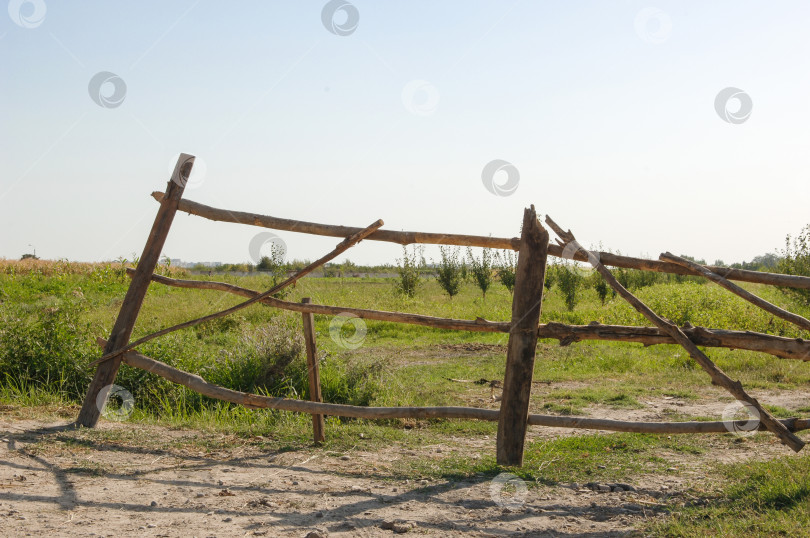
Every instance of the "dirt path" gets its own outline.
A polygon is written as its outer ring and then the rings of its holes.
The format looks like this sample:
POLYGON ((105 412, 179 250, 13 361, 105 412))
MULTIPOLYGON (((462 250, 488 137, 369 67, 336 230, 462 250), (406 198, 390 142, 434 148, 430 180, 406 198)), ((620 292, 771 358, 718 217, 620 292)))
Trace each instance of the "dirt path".
MULTIPOLYGON (((372 452, 353 451, 348 455, 329 454, 316 449, 282 453, 266 453, 247 446, 203 457, 187 449, 147 449, 120 441, 92 441, 64 423, 52 424, 0 419, 0 525, 5 536, 46 535, 87 536, 306 536, 314 530, 324 536, 390 536, 399 531, 436 536, 625 536, 633 533, 633 524, 656 513, 661 483, 647 488, 639 483, 637 492, 597 492, 575 485, 529 488, 521 502, 519 490, 504 489, 500 495, 488 476, 459 481, 395 479, 384 469, 393 459, 423 457, 398 447, 372 452), (59 442, 47 441, 57 435, 59 442)), ((124 429, 144 438, 193 438, 197 432, 179 432, 157 427, 103 423, 104 430, 124 429)), ((671 488, 679 486, 673 478, 671 488)))
MULTIPOLYGON (((677 473, 636 478, 629 491, 571 483, 527 489, 501 488, 489 475, 460 480, 403 478, 393 470, 402 462, 437 461, 447 457, 477 457, 479 452, 495 453, 495 440, 487 436, 465 438, 458 444, 423 447, 417 452, 392 443, 375 450, 364 450, 361 444, 344 454, 313 447, 285 452, 260 450, 255 441, 216 433, 172 429, 128 423, 102 422, 97 431, 75 430, 69 422, 47 423, 0 411, 0 527, 4 536, 50 535, 71 536, 349 536, 391 536, 399 532, 431 536, 635 536, 646 518, 662 517, 665 499, 696 500, 685 491, 692 485, 705 483, 707 466, 716 461, 731 462, 752 458, 763 459, 786 454, 772 438, 736 448, 726 440, 711 438, 711 457, 685 454, 660 454, 679 468, 677 473)), ((591 414, 634 420, 660 420, 668 410, 716 415, 724 405, 710 398, 696 402, 668 398, 644 399, 644 409, 609 410, 592 407, 591 414)), ((809 400, 810 393, 797 391, 761 395, 782 406, 809 400)), ((529 431, 532 439, 576 435, 579 431, 535 427, 529 431)))

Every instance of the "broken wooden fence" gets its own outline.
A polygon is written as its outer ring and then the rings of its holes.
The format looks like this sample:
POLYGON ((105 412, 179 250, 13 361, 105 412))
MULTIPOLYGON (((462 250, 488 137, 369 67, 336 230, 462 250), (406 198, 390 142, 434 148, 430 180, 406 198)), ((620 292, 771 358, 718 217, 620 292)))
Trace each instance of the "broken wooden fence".
POLYGON ((751 350, 767 353, 783 359, 810 361, 810 341, 758 333, 675 325, 657 315, 616 280, 606 266, 703 276, 772 314, 810 331, 810 321, 761 299, 729 281, 733 280, 810 289, 810 278, 702 265, 665 253, 657 261, 589 251, 580 246, 571 232, 562 230, 549 216, 545 221, 560 238, 554 245, 532 207, 524 211, 521 238, 498 238, 482 236, 381 230, 381 219, 365 228, 328 225, 220 209, 181 199, 195 158, 182 153, 164 193, 152 193, 161 205, 136 270, 127 270, 132 280, 109 339, 98 339, 104 355, 90 364, 98 366, 76 423, 86 427, 96 426, 102 407, 97 401, 104 388, 113 383, 121 362, 154 373, 206 396, 254 408, 268 408, 312 414, 315 442, 324 440, 324 415, 374 419, 407 418, 454 418, 498 421, 497 462, 506 465, 521 465, 527 425, 649 433, 717 433, 745 427, 748 422, 638 422, 528 414, 537 338, 557 339, 562 346, 583 340, 609 340, 641 343, 645 345, 680 344, 709 375, 714 383, 724 387, 738 400, 755 410, 759 417, 758 428, 773 432, 782 442, 798 452, 805 443, 793 433, 810 428, 810 419, 776 419, 696 346, 751 350), (316 343, 312 315, 350 314, 363 319, 421 325, 438 329, 509 333, 501 410, 460 407, 364 407, 321 402, 316 343), (406 244, 418 243, 512 249, 519 252, 511 322, 439 318, 425 315, 313 304, 307 298, 300 303, 281 300, 271 296, 365 239, 406 244), (302 313, 309 373, 310 401, 247 394, 213 385, 196 375, 182 371, 136 352, 135 347, 160 336, 234 313, 255 303, 302 313), (304 233, 345 238, 329 253, 264 293, 220 282, 175 279, 153 274, 176 210, 210 219, 304 233), (540 322, 544 276, 548 255, 589 262, 622 297, 653 323, 652 328, 593 324, 582 326, 540 322), (130 343, 129 339, 148 287, 151 281, 170 286, 218 290, 246 297, 245 301, 227 309, 155 332, 130 343))

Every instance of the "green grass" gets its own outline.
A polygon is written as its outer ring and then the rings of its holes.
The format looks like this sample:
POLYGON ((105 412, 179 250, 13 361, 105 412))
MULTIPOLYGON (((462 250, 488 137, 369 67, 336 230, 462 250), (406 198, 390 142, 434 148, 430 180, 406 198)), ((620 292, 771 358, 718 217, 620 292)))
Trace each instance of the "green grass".
MULTIPOLYGON (((29 275, 0 274, 0 398, 11 400, 24 393, 43 401, 55 396, 67 403, 79 403, 93 371, 83 366, 101 353, 93 339, 108 335, 129 280, 111 271, 87 274, 29 275)), ((503 379, 506 334, 430 330, 424 327, 370 321, 362 348, 352 351, 341 348, 329 335, 330 316, 315 316, 324 392, 328 401, 375 405, 461 405, 488 399, 492 391, 486 386, 455 382, 450 379, 503 379), (472 343, 494 345, 488 351, 471 353, 453 347, 472 343)), ((560 348, 554 340, 539 344, 534 377, 540 384, 533 392, 534 410, 578 415, 594 404, 626 409, 640 406, 639 398, 657 396, 693 398, 707 377, 679 347, 601 342, 584 342, 560 348), (560 382, 577 382, 588 386, 545 390, 560 382)), ((307 395, 304 359, 294 361, 284 378, 273 378, 267 373, 274 358, 268 343, 278 331, 293 339, 301 333, 300 315, 255 305, 233 316, 165 336, 141 347, 141 352, 229 388, 296 397, 307 395)), ((398 295, 391 279, 305 278, 286 297, 295 301, 308 295, 317 303, 412 312, 464 319, 479 317, 501 321, 510 319, 511 294, 500 284, 493 285, 484 301, 475 287, 468 283, 451 301, 434 280, 426 280, 413 299, 398 295)), ((662 314, 680 323, 776 332, 798 337, 799 333, 754 313, 747 304, 715 286, 688 283, 659 284, 636 290, 639 296, 662 314)), ((217 292, 171 288, 155 284, 149 290, 133 339, 173 324, 234 305, 243 299, 217 292)), ((753 388, 792 388, 810 383, 810 364, 778 360, 753 352, 712 349, 707 352, 725 372, 753 388)), ((138 410, 162 416, 224 410, 216 403, 142 371, 123 366, 116 382, 134 394, 138 410)), ((568 313, 558 290, 554 287, 543 302, 543 321, 643 323, 622 300, 612 299, 603 306, 592 289, 581 291, 578 308, 568 313)), ((268 276, 233 277, 225 275, 217 278, 260 291, 272 283, 268 276)), ((748 286, 765 297, 807 315, 806 308, 789 303, 781 293, 764 286, 748 286)), ((227 412, 240 413, 235 406, 226 406, 227 412)))
MULTIPOLYGON (((538 486, 573 481, 630 481, 641 476, 662 476, 682 458, 707 456, 720 445, 740 449, 765 438, 707 437, 618 434, 563 435, 557 438, 529 440, 522 469, 498 467, 493 457, 496 423, 453 420, 407 420, 365 421, 328 417, 323 452, 340 454, 396 447, 418 454, 392 463, 386 471, 391 477, 429 477, 449 480, 494 475, 507 470, 538 486), (441 456, 430 455, 430 446, 443 446, 441 456)), ((32 409, 62 419, 75 417, 93 370, 84 366, 100 354, 94 338, 108 335, 129 282, 119 272, 100 270, 85 274, 0 274, 0 402, 22 417, 32 409)), ((496 408, 488 381, 503 380, 507 335, 433 330, 423 327, 368 321, 364 344, 356 350, 345 350, 329 337, 330 317, 315 316, 323 392, 326 401, 379 406, 459 405, 496 408)), ((647 399, 666 398, 694 401, 704 397, 710 381, 680 347, 583 341, 563 348, 551 340, 539 342, 530 406, 533 413, 610 416, 610 411, 643 408, 647 399)), ((160 443, 166 449, 214 453, 240 442, 268 450, 311 450, 311 417, 287 412, 248 409, 209 399, 140 370, 123 366, 115 382, 133 393, 136 405, 128 423, 197 430, 201 434, 157 441, 124 429, 61 432, 31 450, 49 450, 64 445, 78 452, 104 443, 132 445, 160 443)), ((307 397, 306 364, 300 351, 301 315, 255 305, 234 316, 168 335, 141 347, 143 353, 232 389, 293 397, 307 397), (273 368, 287 349, 299 349, 283 375, 273 375, 273 368)), ((646 530, 663 536, 796 536, 809 526, 810 457, 780 457, 771 461, 716 467, 711 473, 712 489, 692 491, 709 504, 689 506, 670 501, 671 516, 646 530)), ((288 292, 289 301, 311 296, 315 303, 419 313, 461 319, 509 320, 512 295, 499 283, 490 288, 485 301, 471 283, 450 301, 434 280, 427 280, 412 299, 396 294, 392 279, 306 278, 288 292)), ((802 337, 810 336, 766 315, 715 286, 685 282, 649 285, 635 292, 654 309, 674 322, 802 337)), ((215 292, 154 286, 150 288, 133 338, 237 304, 244 299, 215 292)), ((759 353, 711 348, 706 352, 727 374, 753 389, 806 389, 810 380, 810 363, 776 359, 759 353)), ((544 299, 542 320, 584 324, 591 322, 648 325, 631 308, 614 297, 603 306, 592 289, 582 291, 577 308, 569 313, 555 287, 544 299)), ((744 285, 766 299, 808 317, 810 310, 766 286, 744 285)), ((268 289, 271 279, 261 276, 216 278, 256 290, 268 289)), ((778 417, 810 414, 810 407, 797 401, 794 408, 766 405, 778 417)), ((661 420, 719 420, 717 416, 696 416, 668 409, 661 420)), ((72 472, 92 475, 106 472, 91 462, 79 460, 72 472)))
POLYGON ((504 467, 497 464, 491 450, 472 454, 467 450, 436 458, 411 459, 400 462, 395 469, 395 474, 403 476, 418 476, 449 480, 458 480, 478 475, 493 476, 505 471, 513 473, 532 484, 553 485, 561 482, 614 481, 637 481, 640 476, 665 473, 674 463, 660 454, 663 452, 690 454, 703 454, 705 450, 701 445, 683 436, 670 439, 660 436, 620 433, 567 436, 554 439, 531 441, 525 447, 523 467, 504 467))
POLYGON ((718 466, 717 472, 723 485, 714 491, 694 491, 705 500, 697 506, 675 507, 672 514, 665 521, 652 525, 649 530, 657 535, 685 537, 726 536, 810 536, 810 457, 804 455, 770 461, 718 466))

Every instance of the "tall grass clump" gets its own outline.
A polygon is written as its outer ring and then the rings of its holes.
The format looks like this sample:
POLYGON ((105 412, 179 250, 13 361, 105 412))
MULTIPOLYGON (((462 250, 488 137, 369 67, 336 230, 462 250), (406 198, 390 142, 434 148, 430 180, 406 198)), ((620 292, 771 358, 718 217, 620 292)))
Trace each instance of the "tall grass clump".
POLYGON ((5 308, 0 311, 0 382, 11 385, 28 384, 77 400, 83 397, 93 372, 85 366, 95 351, 88 324, 77 321, 82 308, 79 302, 62 301, 52 306, 27 310, 23 308, 5 308))
MULTIPOLYGON (((274 397, 309 398, 308 369, 301 326, 295 316, 279 315, 259 326, 243 325, 228 330, 240 331, 236 343, 226 350, 221 350, 218 355, 201 360, 195 356, 187 355, 173 364, 178 368, 198 374, 211 383, 235 390, 274 397)), ((379 380, 382 368, 374 363, 343 360, 323 354, 320 359, 321 385, 324 400, 333 403, 342 403, 356 405, 367 405, 375 398, 381 384, 379 380)), ((179 386, 169 384, 171 391, 160 390, 160 407, 164 408, 167 404, 174 407, 185 406, 187 412, 201 411, 219 404, 179 386)), ((154 379, 145 381, 162 385, 164 380, 148 376, 154 379)))

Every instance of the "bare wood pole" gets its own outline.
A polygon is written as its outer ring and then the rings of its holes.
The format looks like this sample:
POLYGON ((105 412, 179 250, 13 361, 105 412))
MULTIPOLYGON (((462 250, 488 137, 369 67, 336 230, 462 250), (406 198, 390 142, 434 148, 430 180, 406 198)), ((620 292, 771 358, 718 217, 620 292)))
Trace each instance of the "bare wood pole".
MULTIPOLYGON (((306 349, 308 369, 309 389, 310 401, 315 402, 322 402, 321 388, 314 325, 314 317, 312 313, 302 313, 305 345, 306 349)), ((313 426, 313 437, 316 444, 321 443, 325 441, 325 427, 324 416, 321 414, 312 414, 313 426)), ((302 305, 311 303, 311 298, 307 297, 301 300, 302 305)))
POLYGON ((810 320, 781 308, 765 300, 730 282, 721 276, 703 266, 667 252, 660 255, 659 259, 687 267, 758 307, 780 318, 788 321, 798 326, 806 331, 810 331, 810 320))
MULTIPOLYGON (((322 315, 334 315, 349 313, 364 319, 417 325, 440 329, 480 332, 509 332, 510 322, 493 322, 478 318, 474 320, 460 320, 416 314, 355 308, 351 307, 298 303, 269 297, 261 300, 263 304, 280 309, 322 315)), ((682 331, 697 345, 709 347, 721 347, 761 352, 785 359, 810 361, 810 341, 799 338, 790 338, 749 331, 737 331, 699 327, 683 327, 682 331)), ((614 325, 605 325, 594 322, 588 325, 570 325, 554 322, 539 325, 538 338, 558 339, 563 347, 582 340, 605 340, 641 343, 646 346, 662 344, 677 344, 670 335, 656 327, 641 327, 614 325)), ((259 292, 224 282, 178 279, 153 274, 152 280, 168 286, 193 289, 218 290, 246 297, 255 297, 259 292)), ((128 268, 127 272, 130 276, 135 271, 128 268)))
MULTIPOLYGON (((340 225, 333 225, 282 218, 253 213, 216 208, 192 201, 183 199, 178 210, 214 221, 243 224, 308 234, 337 237, 345 237, 360 230, 360 228, 340 225)), ((520 238, 509 238, 441 233, 386 230, 380 230, 368 237, 369 240, 390 242, 403 245, 414 244, 429 244, 471 246, 490 248, 518 250, 520 245, 520 238)), ((713 266, 708 267, 726 279, 805 289, 810 289, 810 277, 770 273, 713 266)), ((624 256, 608 252, 598 252, 602 263, 609 266, 675 274, 694 275, 692 271, 676 264, 646 259, 624 256)), ((548 248, 548 255, 564 258, 563 247, 552 243, 548 248)), ((582 252, 574 254, 574 260, 588 262, 587 258, 582 252)), ((153 192, 151 196, 160 202, 163 193, 153 192)))
POLYGON ((534 206, 524 210, 524 214, 512 305, 512 319, 509 338, 497 437, 497 462, 501 465, 522 465, 532 380, 537 343, 549 234, 539 223, 534 206))
MULTIPOLYGON (((196 392, 205 396, 242 405, 251 409, 269 408, 294 412, 369 419, 416 418, 448 418, 498 421, 499 410, 461 407, 365 407, 340 404, 320 403, 277 397, 270 397, 240 392, 211 384, 199 376, 178 369, 134 351, 128 351, 123 354, 123 362, 187 387, 196 392)), ((644 433, 671 434, 702 433, 724 433, 735 427, 740 431, 750 426, 748 420, 721 422, 634 422, 595 418, 539 415, 528 416, 528 424, 539 426, 644 433)), ((810 419, 789 418, 779 421, 792 431, 810 430, 810 419)), ((97 343, 104 348, 106 340, 99 338, 97 343)), ((764 429, 760 423, 759 430, 764 429)))
MULTIPOLYGON (((150 278, 157 264, 195 160, 194 155, 180 154, 166 190, 130 285, 123 301, 110 336, 104 349, 107 354, 124 349, 130 338, 151 279, 150 278)), ((119 368, 121 357, 99 366, 89 387, 76 423, 85 427, 95 427, 119 368)))
POLYGON ((368 227, 346 238, 329 253, 301 270, 281 283, 266 291, 253 297, 249 300, 224 310, 157 331, 128 344, 112 352, 107 353, 90 363, 91 366, 101 363, 117 356, 124 352, 163 335, 229 315, 266 298, 292 284, 307 274, 336 257, 384 225, 382 220, 377 220, 368 227))
POLYGON ((761 423, 784 443, 796 452, 800 451, 805 444, 802 440, 792 433, 780 422, 761 406, 756 399, 747 394, 739 381, 734 381, 717 366, 674 324, 660 317, 619 283, 612 274, 600 261, 598 257, 579 246, 573 234, 569 231, 563 230, 548 216, 546 222, 560 237, 567 244, 575 246, 587 253, 591 264, 603 277, 610 286, 614 289, 638 311, 655 325, 666 332, 689 353, 692 358, 707 372, 715 383, 730 392, 737 400, 749 404, 758 412, 761 423))

